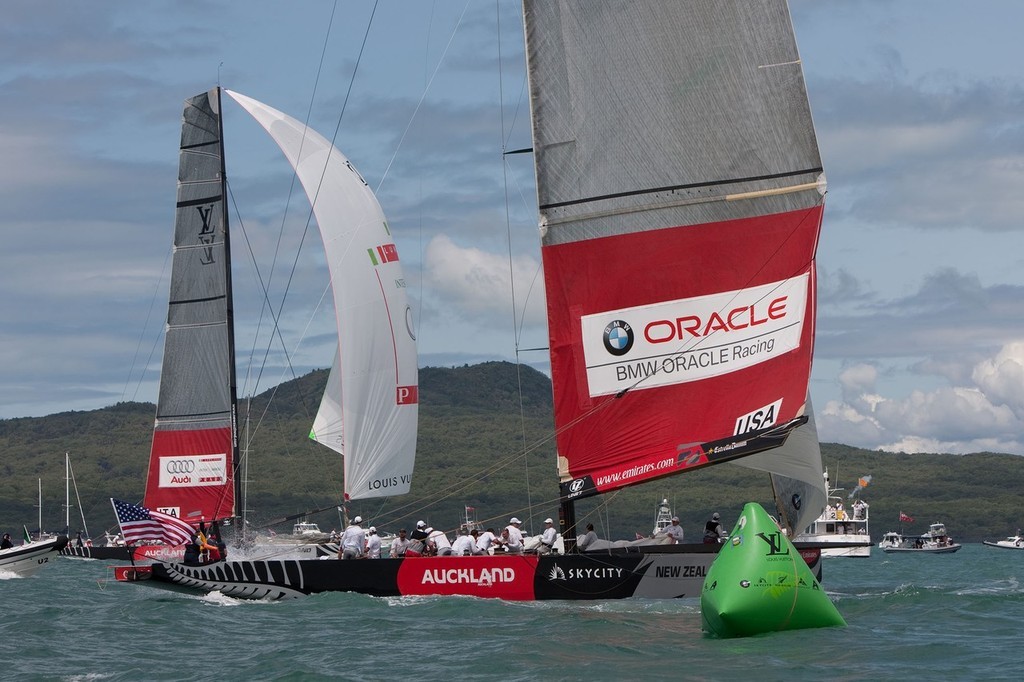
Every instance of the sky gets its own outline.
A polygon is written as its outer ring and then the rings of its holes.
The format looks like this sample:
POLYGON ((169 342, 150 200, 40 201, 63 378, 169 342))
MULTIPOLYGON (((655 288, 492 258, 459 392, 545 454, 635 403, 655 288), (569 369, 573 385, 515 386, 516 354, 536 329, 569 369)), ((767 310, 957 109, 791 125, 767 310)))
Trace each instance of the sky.
MULTIPOLYGON (((114 2, 98 3, 10 0, 0 30, 0 349, 0 420, 156 399, 166 302, 182 101, 219 83, 291 114, 334 140, 376 191, 399 247, 417 319, 421 366, 453 366, 495 359, 520 361, 546 371, 546 333, 531 155, 501 153, 531 146, 520 6, 513 0, 367 0, 114 2)), ((829 190, 818 255, 818 329, 811 389, 821 440, 904 452, 1006 452, 1024 455, 1024 61, 1024 3, 1008 0, 790 0, 793 19, 829 190)), ((225 99, 225 138, 232 211, 240 395, 250 395, 332 362, 332 313, 323 306, 328 281, 314 227, 307 231, 309 208, 280 152, 238 106, 225 99), (280 317, 284 354, 261 315, 263 285, 280 317)))

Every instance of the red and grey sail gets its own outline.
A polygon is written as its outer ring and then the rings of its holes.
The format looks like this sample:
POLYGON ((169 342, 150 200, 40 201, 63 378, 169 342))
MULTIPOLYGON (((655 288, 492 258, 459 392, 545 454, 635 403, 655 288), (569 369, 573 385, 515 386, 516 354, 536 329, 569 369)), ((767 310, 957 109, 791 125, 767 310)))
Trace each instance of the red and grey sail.
POLYGON ((804 423, 815 328, 815 255, 823 209, 824 179, 790 16, 784 0, 702 0, 683 3, 657 3, 525 0, 524 9, 560 475, 564 498, 586 496, 781 446, 792 429, 804 423))
POLYGON ((158 402, 144 502, 145 506, 195 523, 234 516, 235 508, 234 467, 237 460, 235 368, 234 363, 230 250, 225 195, 225 178, 219 89, 215 89, 185 100, 182 125, 169 304, 158 402))

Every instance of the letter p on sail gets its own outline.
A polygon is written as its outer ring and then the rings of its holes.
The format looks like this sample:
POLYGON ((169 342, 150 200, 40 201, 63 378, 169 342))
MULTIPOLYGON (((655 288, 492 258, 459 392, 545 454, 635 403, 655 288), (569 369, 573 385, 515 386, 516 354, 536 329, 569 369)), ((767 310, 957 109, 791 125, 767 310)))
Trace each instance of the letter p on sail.
POLYGON ((396 403, 400 405, 413 404, 418 403, 418 386, 415 385, 411 386, 398 386, 396 390, 396 403))

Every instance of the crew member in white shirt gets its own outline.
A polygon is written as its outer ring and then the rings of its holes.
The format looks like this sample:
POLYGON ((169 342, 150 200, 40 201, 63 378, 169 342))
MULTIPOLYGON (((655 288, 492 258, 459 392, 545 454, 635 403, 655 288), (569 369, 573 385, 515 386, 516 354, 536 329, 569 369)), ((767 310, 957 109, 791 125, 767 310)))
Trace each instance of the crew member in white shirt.
POLYGON ((356 516, 353 520, 351 524, 347 527, 342 535, 339 552, 339 559, 352 559, 361 558, 364 554, 366 543, 366 537, 365 532, 360 525, 362 521, 361 516, 356 516))
POLYGON ((520 528, 521 522, 517 517, 512 517, 509 524, 506 529, 508 532, 509 538, 506 544, 506 550, 510 553, 521 553, 524 551, 523 536, 520 528))
POLYGON ((406 551, 411 545, 411 541, 407 536, 407 530, 403 528, 399 530, 398 536, 393 540, 390 547, 390 554, 391 558, 404 558, 406 551))
POLYGON ((554 526, 553 518, 547 518, 545 521, 545 529, 542 534, 541 539, 541 543, 537 549, 537 554, 548 554, 552 552, 555 543, 557 539, 557 531, 554 526))
POLYGON ((495 534, 492 528, 488 528, 487 530, 480 534, 477 540, 477 548, 481 554, 489 554, 492 546, 495 544, 496 540, 495 534))
POLYGON ((439 556, 446 556, 452 554, 452 547, 451 543, 444 532, 440 530, 428 529, 428 537, 427 542, 428 546, 432 543, 436 548, 436 554, 439 556))
POLYGON ((466 528, 461 528, 459 536, 452 545, 451 552, 453 556, 462 556, 473 555, 478 553, 474 539, 468 532, 466 528))
POLYGON ((684 533, 683 529, 679 523, 679 517, 676 516, 671 519, 671 524, 665 528, 663 532, 674 540, 674 543, 683 543, 684 533))
POLYGON ((366 542, 366 556, 371 559, 379 559, 381 551, 381 540, 375 527, 371 526, 368 530, 368 534, 366 542))

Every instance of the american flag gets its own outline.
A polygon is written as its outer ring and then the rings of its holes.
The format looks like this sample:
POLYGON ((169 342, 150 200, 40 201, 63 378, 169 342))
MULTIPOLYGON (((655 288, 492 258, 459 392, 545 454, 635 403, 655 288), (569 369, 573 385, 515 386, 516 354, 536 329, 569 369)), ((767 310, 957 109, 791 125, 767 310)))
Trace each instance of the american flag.
POLYGON ((913 518, 905 514, 904 512, 900 511, 899 514, 899 521, 904 522, 913 522, 914 520, 913 518))
POLYGON ((111 498, 117 519, 126 542, 151 541, 163 542, 170 545, 180 545, 189 541, 194 531, 190 524, 174 516, 111 498))

